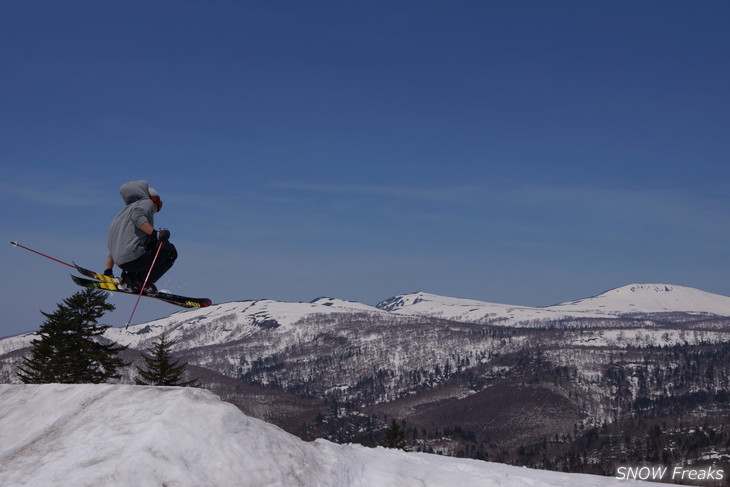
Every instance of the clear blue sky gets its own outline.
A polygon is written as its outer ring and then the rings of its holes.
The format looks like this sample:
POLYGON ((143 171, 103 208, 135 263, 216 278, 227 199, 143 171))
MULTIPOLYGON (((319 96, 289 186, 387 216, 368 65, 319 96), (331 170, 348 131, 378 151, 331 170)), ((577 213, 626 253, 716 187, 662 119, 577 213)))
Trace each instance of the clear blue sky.
MULTIPOLYGON (((148 179, 166 203, 155 224, 169 229, 181 254, 176 266, 157 284, 175 293, 210 297, 216 302, 262 298, 304 302, 325 295, 372 304, 396 294, 419 291, 505 303, 539 306, 589 296, 632 282, 670 282, 730 296, 729 260, 730 220, 730 4, 726 1, 366 1, 135 1, 40 1, 0 4, 0 192, 6 248, 0 254, 3 273, 0 336, 35 330, 59 301, 77 291, 65 267, 10 246, 11 239, 61 259, 100 269, 104 263, 108 222, 122 206, 117 187, 131 179, 148 179)), ((145 299, 135 321, 165 316, 176 309, 145 299)), ((105 321, 118 327, 127 321, 134 299, 114 296, 118 309, 105 321)))

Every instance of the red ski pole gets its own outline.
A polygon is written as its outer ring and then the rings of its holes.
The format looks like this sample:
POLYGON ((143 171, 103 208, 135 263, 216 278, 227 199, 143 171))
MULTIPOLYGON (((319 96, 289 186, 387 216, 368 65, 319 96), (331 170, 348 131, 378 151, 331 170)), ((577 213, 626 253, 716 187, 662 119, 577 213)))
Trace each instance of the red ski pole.
POLYGON ((24 246, 15 241, 11 241, 11 244, 15 247, 19 247, 49 259, 73 268, 77 268, 73 265, 68 263, 52 257, 37 251, 24 246))
POLYGON ((128 321, 125 327, 125 330, 130 325, 133 317, 135 313, 139 302, 143 293, 156 261, 162 246, 164 242, 160 241, 156 252, 151 265, 141 289, 136 301, 135 305, 128 321))

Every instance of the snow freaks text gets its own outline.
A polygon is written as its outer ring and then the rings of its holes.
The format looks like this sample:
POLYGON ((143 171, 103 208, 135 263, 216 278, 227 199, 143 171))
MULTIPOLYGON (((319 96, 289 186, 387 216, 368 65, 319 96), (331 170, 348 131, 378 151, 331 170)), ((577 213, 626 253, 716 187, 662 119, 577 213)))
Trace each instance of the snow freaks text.
POLYGON ((688 481, 722 480, 725 478, 724 469, 719 469, 713 466, 698 468, 691 468, 680 466, 673 467, 659 466, 648 466, 634 467, 622 466, 617 469, 616 478, 620 479, 666 481, 666 480, 677 481, 683 480, 688 481))

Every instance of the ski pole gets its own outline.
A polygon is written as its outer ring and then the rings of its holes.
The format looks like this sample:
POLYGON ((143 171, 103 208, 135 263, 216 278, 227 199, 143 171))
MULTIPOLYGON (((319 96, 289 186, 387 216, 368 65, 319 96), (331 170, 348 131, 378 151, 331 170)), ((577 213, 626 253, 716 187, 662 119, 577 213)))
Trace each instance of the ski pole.
POLYGON ((54 261, 65 265, 70 267, 75 268, 75 266, 66 262, 64 262, 58 259, 52 257, 45 254, 29 248, 20 244, 16 241, 11 241, 10 243, 15 247, 19 247, 49 259, 54 261))
POLYGON ((125 327, 125 329, 129 327, 136 311, 137 307, 145 288, 149 278, 153 269, 162 246, 164 242, 160 241, 156 252, 149 270, 143 284, 138 296, 136 302, 129 319, 125 327))

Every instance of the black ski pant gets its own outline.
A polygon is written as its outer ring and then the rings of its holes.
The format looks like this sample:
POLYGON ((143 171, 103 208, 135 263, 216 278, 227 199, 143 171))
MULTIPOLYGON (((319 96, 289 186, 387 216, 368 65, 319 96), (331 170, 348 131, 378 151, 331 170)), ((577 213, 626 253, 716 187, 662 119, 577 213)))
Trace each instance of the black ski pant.
MULTIPOLYGON (((141 285, 150 270, 160 242, 155 242, 152 244, 148 245, 144 254, 138 258, 134 260, 120 265, 120 268, 128 274, 141 285)), ((175 246, 168 241, 163 242, 148 281, 150 283, 155 283, 172 267, 177 257, 177 252, 175 246)))

